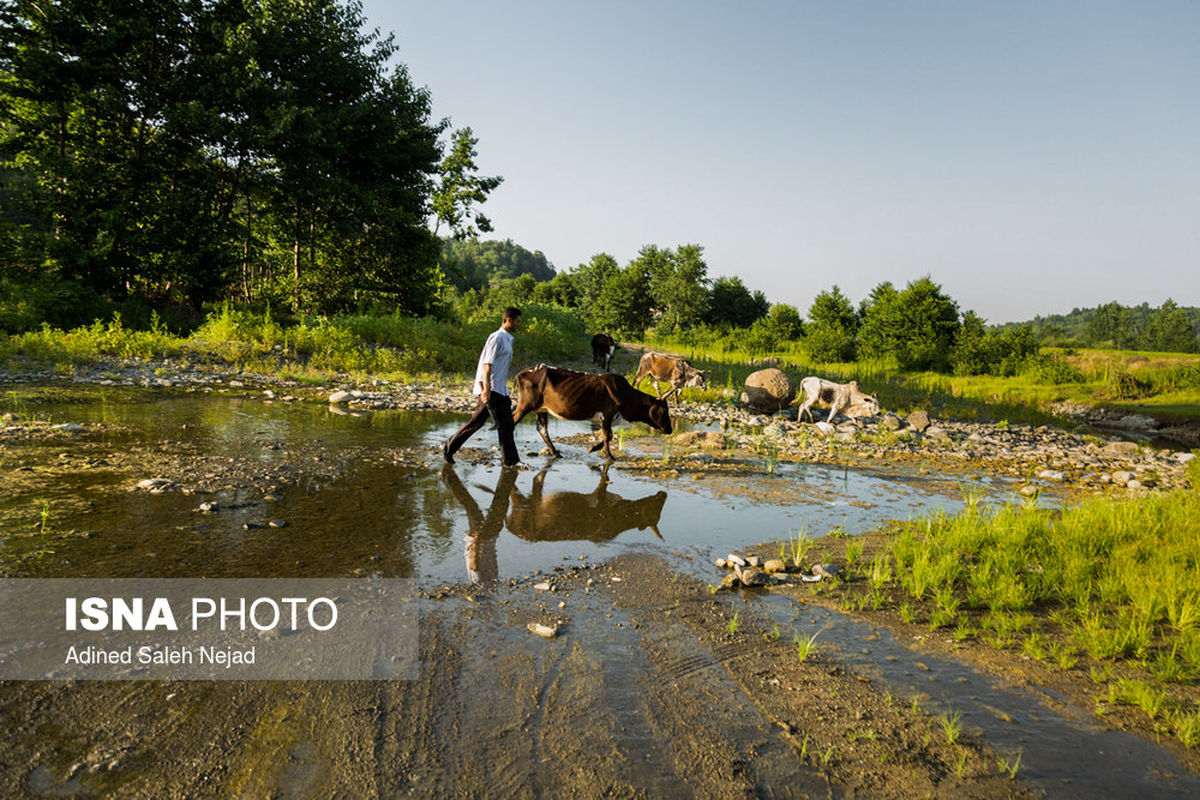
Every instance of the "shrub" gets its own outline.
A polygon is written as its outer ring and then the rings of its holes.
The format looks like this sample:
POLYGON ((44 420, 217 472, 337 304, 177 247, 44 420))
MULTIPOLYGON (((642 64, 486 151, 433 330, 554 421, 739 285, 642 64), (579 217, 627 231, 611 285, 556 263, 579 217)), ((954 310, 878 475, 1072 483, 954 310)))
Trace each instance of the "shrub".
POLYGON ((1025 372, 1037 383, 1050 384, 1080 383, 1086 380, 1084 373, 1061 356, 1048 354, 1040 354, 1027 360, 1025 372))

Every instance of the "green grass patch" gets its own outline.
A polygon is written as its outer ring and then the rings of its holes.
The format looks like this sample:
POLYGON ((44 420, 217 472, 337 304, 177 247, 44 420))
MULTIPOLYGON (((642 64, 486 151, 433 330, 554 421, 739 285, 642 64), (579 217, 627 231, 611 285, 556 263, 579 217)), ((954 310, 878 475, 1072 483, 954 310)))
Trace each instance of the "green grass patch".
POLYGON ((1011 649, 1062 670, 1086 670, 1101 689, 1100 704, 1136 707, 1190 747, 1196 742, 1200 673, 1200 490, 1182 489, 1130 499, 1094 498, 1055 511, 1020 503, 1001 507, 970 506, 955 515, 943 512, 893 526, 880 548, 869 557, 856 556, 845 591, 862 595, 864 605, 889 609, 909 624, 926 618, 931 628, 957 628, 955 639, 973 636, 996 647, 1011 649))

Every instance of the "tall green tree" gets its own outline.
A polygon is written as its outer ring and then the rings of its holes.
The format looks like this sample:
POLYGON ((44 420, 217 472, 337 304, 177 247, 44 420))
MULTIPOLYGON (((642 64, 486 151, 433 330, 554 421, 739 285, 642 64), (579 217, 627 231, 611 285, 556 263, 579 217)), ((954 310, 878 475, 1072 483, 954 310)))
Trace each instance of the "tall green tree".
POLYGON ((671 333, 686 329, 701 321, 708 308, 708 289, 707 266, 703 258, 703 249, 700 245, 686 244, 673 250, 662 250, 652 245, 644 247, 636 260, 642 264, 650 279, 650 287, 658 312, 656 327, 661 333, 671 333))
POLYGON ((899 293, 891 282, 884 281, 873 288, 868 298, 860 304, 861 323, 857 335, 858 353, 860 357, 876 359, 894 357, 901 339, 902 316, 899 301, 899 293))
POLYGON ((707 312, 703 320, 711 325, 738 328, 748 327, 767 314, 770 305, 762 291, 751 292, 743 283, 739 277, 719 277, 712 283, 707 312))
POLYGON ((1144 349, 1165 352, 1192 353, 1197 352, 1198 346, 1196 329, 1186 312, 1171 299, 1167 299, 1157 310, 1152 313, 1143 332, 1141 345, 1144 349))
POLYGON ((895 352, 900 368, 907 370, 922 370, 949 371, 951 354, 960 326, 958 306, 928 275, 908 283, 896 300, 900 311, 898 339, 895 352))
MULTIPOLYGON (((47 0, 44 4, 9 0, 0 5, 5 30, 0 45, 0 168, 21 191, 0 193, 5 219, 34 218, 35 224, 3 228, 7 262, 22 258, 26 273, 36 270, 79 282, 106 296, 178 297, 199 302, 236 291, 246 300, 284 291, 296 309, 335 310, 371 302, 418 313, 429 308, 439 288, 438 242, 429 228, 434 177, 441 170, 471 173, 459 157, 475 148, 470 132, 452 137, 455 150, 444 160, 439 142, 446 123, 431 124, 428 92, 414 88, 403 67, 389 67, 396 52, 392 39, 365 31, 361 5, 354 0, 141 0, 47 0)), ((479 217, 470 203, 458 222, 479 217)))
POLYGON ((478 138, 473 135, 471 127, 457 130, 452 134, 448 151, 440 164, 437 187, 433 195, 432 205, 436 218, 435 233, 444 222, 456 238, 475 236, 482 232, 489 232, 493 229, 490 220, 477 210, 476 206, 485 202, 489 194, 502 183, 503 178, 498 176, 486 177, 477 174, 478 167, 476 163, 478 138))
POLYGON ((809 322, 805 339, 810 355, 814 360, 824 362, 842 362, 855 360, 856 346, 855 338, 859 322, 854 307, 835 284, 830 290, 823 291, 815 297, 808 314, 809 322))
POLYGON ((1093 346, 1101 346, 1106 345, 1118 348, 1130 348, 1136 346, 1140 338, 1140 330, 1133 310, 1116 301, 1112 301, 1097 307, 1092 313, 1086 326, 1084 335, 1087 343, 1093 346))

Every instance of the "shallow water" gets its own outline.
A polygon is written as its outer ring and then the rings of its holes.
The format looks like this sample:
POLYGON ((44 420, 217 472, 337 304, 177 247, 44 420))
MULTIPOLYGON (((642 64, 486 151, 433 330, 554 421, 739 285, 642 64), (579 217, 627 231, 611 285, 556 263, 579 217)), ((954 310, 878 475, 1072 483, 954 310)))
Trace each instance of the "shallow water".
MULTIPOLYGON (((465 459, 445 470, 437 448, 462 422, 452 414, 396 412, 348 415, 327 408, 218 397, 189 397, 146 402, 103 402, 44 409, 53 421, 101 422, 125 427, 86 448, 89 458, 110 457, 119 467, 121 453, 128 448, 186 448, 200 456, 286 469, 297 460, 294 483, 277 488, 278 501, 264 501, 265 487, 234 480, 215 494, 126 492, 141 478, 103 467, 79 472, 55 468, 79 443, 13 444, 31 479, 10 482, 0 502, 0 521, 13 530, 31 524, 46 507, 52 531, 86 530, 91 537, 57 540, 52 552, 26 567, 31 574, 66 576, 153 577, 340 576, 365 573, 446 581, 483 580, 524 575, 569 561, 602 559, 631 549, 647 549, 704 559, 758 542, 841 529, 850 534, 866 531, 886 520, 911 517, 934 508, 959 508, 962 489, 956 482, 901 473, 848 470, 836 466, 752 463, 736 474, 687 469, 627 469, 620 462, 610 469, 579 445, 561 445, 565 458, 555 460, 535 454, 543 446, 531 423, 518 427, 518 445, 532 469, 515 472, 498 469, 493 433, 485 428, 467 446, 482 450, 482 465, 465 459), (217 501, 217 513, 199 514, 199 504, 217 501), (265 526, 277 519, 288 523, 279 529, 265 526), (317 475, 303 467, 317 460, 317 475)), ((588 424, 553 421, 554 439, 589 431, 588 424)), ((660 438, 626 439, 629 452, 658 452, 660 438)), ((1003 484, 976 486, 999 497, 1003 484)))

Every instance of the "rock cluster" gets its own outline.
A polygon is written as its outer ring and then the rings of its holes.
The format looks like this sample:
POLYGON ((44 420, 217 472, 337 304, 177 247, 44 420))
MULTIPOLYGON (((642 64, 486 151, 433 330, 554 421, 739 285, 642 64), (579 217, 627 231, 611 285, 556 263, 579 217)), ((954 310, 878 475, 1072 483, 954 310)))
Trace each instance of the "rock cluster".
POLYGON ((730 553, 727 557, 717 559, 714 565, 727 571, 720 584, 722 588, 759 587, 790 583, 795 578, 809 582, 835 578, 839 573, 837 567, 831 564, 814 563, 809 574, 797 566, 790 566, 780 559, 762 559, 757 556, 742 556, 736 553, 730 553))

